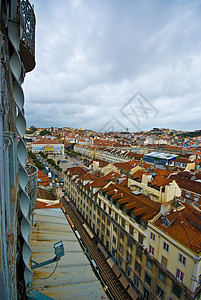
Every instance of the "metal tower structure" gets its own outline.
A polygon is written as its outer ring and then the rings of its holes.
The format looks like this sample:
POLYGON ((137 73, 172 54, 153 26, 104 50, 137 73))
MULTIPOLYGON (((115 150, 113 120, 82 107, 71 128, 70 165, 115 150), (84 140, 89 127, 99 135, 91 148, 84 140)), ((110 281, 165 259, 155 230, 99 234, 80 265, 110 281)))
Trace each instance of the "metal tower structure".
POLYGON ((1 234, 0 245, 0 287, 2 299, 25 299, 26 291, 32 280, 32 272, 29 266, 31 252, 31 248, 29 244, 30 218, 30 201, 27 188, 29 179, 26 167, 26 162, 27 154, 24 136, 26 128, 26 122, 24 114, 24 94, 21 86, 24 80, 25 73, 34 69, 35 65, 35 17, 33 9, 28 0, 5 0, 0 2, 0 12, 1 16, 0 31, 1 62, 0 75, 1 94, 0 101, 0 205, 1 209, 0 220, 0 230, 1 234))

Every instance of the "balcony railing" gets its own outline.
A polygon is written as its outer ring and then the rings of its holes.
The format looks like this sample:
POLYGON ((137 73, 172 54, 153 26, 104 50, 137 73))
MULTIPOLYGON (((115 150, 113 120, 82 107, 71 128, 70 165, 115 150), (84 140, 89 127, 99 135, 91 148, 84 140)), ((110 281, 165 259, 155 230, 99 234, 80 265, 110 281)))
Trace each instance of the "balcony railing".
POLYGON ((26 72, 32 71, 35 66, 35 29, 36 21, 34 12, 33 7, 28 0, 21 0, 20 3, 20 8, 21 14, 23 18, 23 32, 21 46, 21 57, 23 61, 25 68, 26 72))

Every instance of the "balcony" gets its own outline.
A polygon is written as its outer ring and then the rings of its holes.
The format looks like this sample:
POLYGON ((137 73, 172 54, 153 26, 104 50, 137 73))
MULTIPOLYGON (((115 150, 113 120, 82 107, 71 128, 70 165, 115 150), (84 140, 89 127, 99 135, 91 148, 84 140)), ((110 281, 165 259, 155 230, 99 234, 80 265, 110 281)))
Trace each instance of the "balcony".
POLYGON ((35 27, 36 21, 34 12, 33 8, 29 2, 28 0, 21 0, 20 3, 20 8, 22 20, 23 33, 22 38, 20 45, 20 55, 24 65, 26 73, 32 71, 35 67, 36 63, 35 62, 35 27))

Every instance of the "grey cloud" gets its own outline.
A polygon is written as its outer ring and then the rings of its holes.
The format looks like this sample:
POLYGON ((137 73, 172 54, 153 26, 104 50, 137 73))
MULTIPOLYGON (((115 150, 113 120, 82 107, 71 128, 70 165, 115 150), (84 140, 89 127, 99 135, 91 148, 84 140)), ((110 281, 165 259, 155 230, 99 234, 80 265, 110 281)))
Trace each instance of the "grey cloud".
POLYGON ((134 129, 120 113, 121 107, 139 90, 160 112, 155 119, 143 119, 141 123, 142 130, 158 126, 191 129, 199 127, 199 114, 201 87, 200 81, 201 75, 201 44, 200 40, 201 22, 201 1, 161 1, 157 0, 143 1, 110 1, 91 0, 87 1, 75 0, 67 1, 33 0, 37 17, 36 54, 37 65, 35 70, 27 76, 24 86, 26 101, 26 108, 28 125, 43 126, 47 125, 70 126, 98 129, 115 115, 127 127, 134 129))

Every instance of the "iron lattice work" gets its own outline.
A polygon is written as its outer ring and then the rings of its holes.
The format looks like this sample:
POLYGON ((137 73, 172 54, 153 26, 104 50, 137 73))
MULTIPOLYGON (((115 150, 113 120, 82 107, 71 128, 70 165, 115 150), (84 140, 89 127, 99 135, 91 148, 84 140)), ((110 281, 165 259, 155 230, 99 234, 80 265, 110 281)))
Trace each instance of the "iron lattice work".
POLYGON ((27 165, 26 168, 28 175, 28 192, 30 200, 30 212, 31 214, 36 207, 37 203, 37 186, 38 170, 35 166, 31 165, 27 165))
POLYGON ((21 0, 21 12, 24 19, 24 28, 22 38, 23 43, 29 50, 34 57, 35 55, 35 25, 36 23, 35 16, 33 8, 29 2, 28 0, 21 0))

